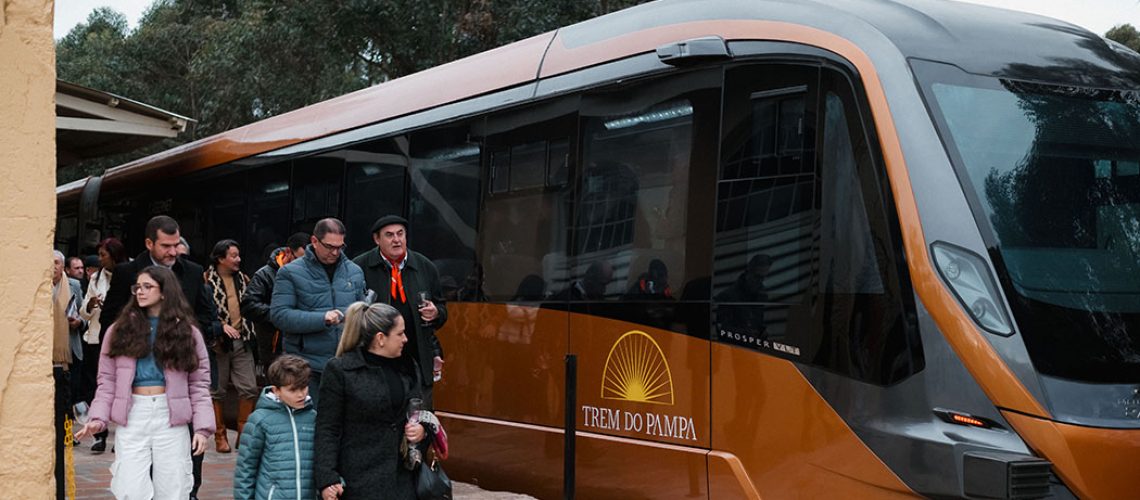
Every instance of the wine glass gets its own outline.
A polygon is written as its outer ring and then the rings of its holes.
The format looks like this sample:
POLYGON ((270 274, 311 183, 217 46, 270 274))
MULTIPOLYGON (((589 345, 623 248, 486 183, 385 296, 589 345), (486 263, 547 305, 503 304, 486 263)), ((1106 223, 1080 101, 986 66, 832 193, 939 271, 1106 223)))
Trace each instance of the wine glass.
POLYGON ((79 424, 84 425, 89 421, 89 407, 87 403, 82 401, 77 403, 73 407, 73 414, 76 420, 79 424))
POLYGON ((407 410, 407 419, 408 423, 419 423, 422 410, 423 410, 423 403, 422 399, 416 398, 409 399, 407 410))
MULTIPOLYGON (((422 310, 427 307, 431 302, 431 297, 429 291, 421 291, 417 293, 417 310, 420 311, 421 317, 421 321, 422 319, 422 310)), ((423 325, 428 325, 432 322, 423 319, 423 325)))

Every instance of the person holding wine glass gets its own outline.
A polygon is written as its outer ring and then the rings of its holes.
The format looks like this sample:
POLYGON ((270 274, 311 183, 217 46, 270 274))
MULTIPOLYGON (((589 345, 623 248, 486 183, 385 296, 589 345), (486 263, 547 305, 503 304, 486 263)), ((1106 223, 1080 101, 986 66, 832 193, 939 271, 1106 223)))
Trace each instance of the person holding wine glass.
POLYGON ((421 371, 420 375, 422 399, 427 410, 433 409, 432 387, 443 378, 444 354, 441 342, 437 335, 448 320, 448 312, 438 269, 430 259, 408 247, 409 222, 396 214, 378 218, 371 228, 372 237, 376 247, 352 259, 363 270, 366 287, 376 292, 376 302, 389 304, 402 314, 407 332, 408 341, 402 355, 415 361, 421 371))
POLYGON ((435 429, 420 422, 420 416, 426 411, 421 394, 420 371, 414 360, 400 355, 408 341, 402 314, 390 305, 358 302, 349 306, 335 357, 328 362, 320 389, 316 419, 314 481, 323 500, 362 498, 385 499, 414 499, 416 495, 413 475, 401 450, 415 449, 413 445, 432 438, 435 429))

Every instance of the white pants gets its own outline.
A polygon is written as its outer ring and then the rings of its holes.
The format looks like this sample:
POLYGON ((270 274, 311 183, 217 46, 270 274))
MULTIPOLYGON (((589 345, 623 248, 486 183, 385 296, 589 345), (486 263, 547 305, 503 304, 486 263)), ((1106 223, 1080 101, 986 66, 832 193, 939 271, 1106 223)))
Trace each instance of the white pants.
POLYGON ((193 485, 191 454, 191 437, 187 426, 181 425, 172 427, 169 422, 169 409, 165 395, 147 396, 133 395, 127 425, 118 427, 115 436, 115 460, 112 466, 111 492, 118 500, 184 500, 188 498, 193 485))

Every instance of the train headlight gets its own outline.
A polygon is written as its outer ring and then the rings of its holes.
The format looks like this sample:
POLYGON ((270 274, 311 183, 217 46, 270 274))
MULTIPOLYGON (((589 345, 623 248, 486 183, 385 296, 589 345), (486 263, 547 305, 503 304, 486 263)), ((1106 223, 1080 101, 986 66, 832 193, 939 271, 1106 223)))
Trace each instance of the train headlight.
POLYGON ((936 266, 962 306, 970 315, 977 324, 987 331, 1000 335, 1007 336, 1013 333, 1012 325, 1001 301, 997 286, 984 259, 968 250, 939 241, 931 245, 936 266))

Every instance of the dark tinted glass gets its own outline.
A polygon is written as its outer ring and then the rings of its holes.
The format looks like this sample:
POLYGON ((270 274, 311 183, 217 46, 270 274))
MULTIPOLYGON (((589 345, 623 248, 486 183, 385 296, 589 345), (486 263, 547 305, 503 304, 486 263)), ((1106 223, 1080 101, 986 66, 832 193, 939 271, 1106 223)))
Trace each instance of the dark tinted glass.
MULTIPOLYGON (((565 283, 568 268, 567 258, 570 191, 565 183, 548 183, 548 171, 560 171, 557 175, 565 179, 569 164, 570 141, 577 133, 576 100, 571 102, 557 102, 488 118, 488 129, 491 133, 487 140, 490 147, 511 151, 510 182, 509 190, 493 193, 484 202, 479 256, 484 278, 481 287, 466 291, 471 298, 480 295, 489 300, 520 302, 545 300, 553 291, 551 283, 565 283)), ((472 277, 467 288, 475 287, 478 280, 472 277)), ((491 159, 493 169, 498 159, 491 159)))
POLYGON ((291 186, 292 204, 291 231, 305 231, 311 233, 316 222, 327 217, 340 217, 340 197, 344 171, 344 161, 340 154, 335 152, 294 160, 291 186))
POLYGON ((250 171, 250 179, 248 192, 249 200, 248 240, 243 247, 243 269, 248 261, 254 271, 267 263, 272 250, 284 245, 290 233, 288 219, 284 216, 289 212, 290 178, 289 162, 273 164, 250 171))
POLYGON ((988 236, 994 251, 991 255, 1034 367, 1045 375, 1081 382, 1134 384, 1140 380, 1140 223, 1140 92, 1036 84, 971 76, 940 64, 915 65, 946 138, 979 225, 988 236))
POLYGON ((374 248, 375 244, 370 233, 371 226, 379 217, 392 214, 403 215, 404 197, 408 160, 406 148, 408 143, 405 135, 392 138, 380 139, 348 147, 341 152, 346 161, 345 212, 344 222, 348 230, 347 241, 350 255, 358 255, 374 248))
POLYGON ((897 241, 888 200, 847 79, 834 71, 805 66, 764 65, 730 70, 726 86, 722 178, 718 184, 713 286, 717 338, 722 341, 813 364, 858 379, 879 384, 891 384, 922 368, 922 353, 916 330, 905 323, 905 280, 900 280, 897 241))
POLYGON ((823 112, 820 158, 823 183, 820 240, 819 280, 824 305, 820 318, 820 341, 813 355, 814 362, 831 370, 873 383, 890 384, 920 370, 924 364, 920 341, 915 326, 906 321, 906 299, 911 294, 902 275, 898 239, 892 236, 893 210, 887 211, 885 178, 881 179, 847 80, 837 73, 825 72, 821 91, 823 112))
POLYGON ((708 235, 704 230, 711 215, 709 201, 719 113, 720 72, 696 72, 590 95, 582 101, 583 157, 573 225, 574 281, 561 285, 561 295, 573 300, 597 300, 604 299, 647 300, 676 299, 692 280, 708 276, 708 235))
POLYGON ((409 247, 432 259, 438 269, 444 293, 453 293, 473 269, 475 261, 475 245, 480 193, 479 173, 481 145, 468 139, 473 135, 466 125, 438 128, 414 134, 411 138, 411 163, 408 219, 411 224, 409 231, 409 247))

